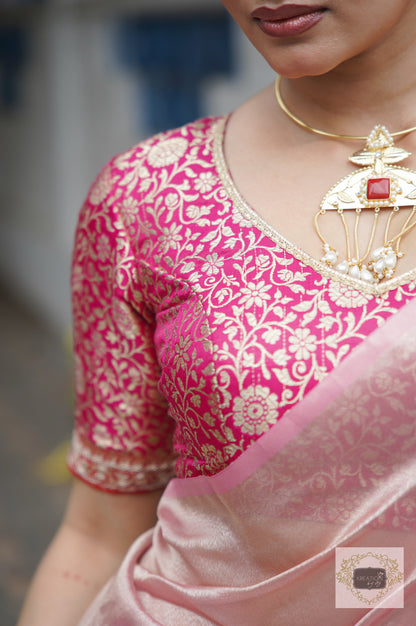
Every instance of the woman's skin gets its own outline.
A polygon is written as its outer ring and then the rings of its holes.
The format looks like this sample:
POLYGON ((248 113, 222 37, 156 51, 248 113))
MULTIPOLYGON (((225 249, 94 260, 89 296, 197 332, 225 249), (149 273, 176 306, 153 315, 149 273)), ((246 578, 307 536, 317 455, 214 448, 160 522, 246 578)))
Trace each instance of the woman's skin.
POLYGON ((117 569, 131 544, 138 536, 153 526, 156 521, 156 510, 162 491, 158 490, 147 494, 124 495, 107 493, 94 489, 76 479, 62 524, 40 564, 33 580, 19 621, 17 626, 75 626, 86 609, 102 587, 117 569))
MULTIPOLYGON (((290 3, 255 0, 223 0, 224 4, 271 67, 283 76, 282 93, 287 104, 298 116, 313 126, 338 133, 367 135, 376 123, 384 123, 392 132, 416 124, 416 75, 413 68, 416 55, 416 0, 330 0, 318 5, 326 9, 322 19, 309 30, 295 37, 278 38, 265 34, 250 12, 263 5, 274 7, 290 3)), ((226 131, 225 151, 228 164, 237 187, 252 207, 283 235, 317 258, 321 256, 321 245, 313 230, 313 216, 327 190, 338 180, 354 169, 347 157, 363 145, 318 137, 297 126, 278 108, 272 85, 240 107, 231 117, 226 131)), ((99 492, 76 480, 68 508, 61 526, 35 577, 18 626, 74 626, 99 589, 115 571, 130 544, 136 536, 154 524, 157 505, 161 492, 144 495, 115 495, 99 492)), ((404 241, 405 257, 400 262, 400 272, 416 267, 416 248, 412 232, 404 241)), ((399 145, 416 154, 416 132, 399 141, 399 145)), ((329 235, 342 246, 339 225, 329 224, 329 235)), ((416 170, 416 160, 412 157, 403 164, 416 170)), ((312 6, 314 0, 296 0, 296 4, 312 6)))
MULTIPOLYGON (((330 0, 316 5, 326 9, 321 21, 298 37, 278 38, 265 34, 250 13, 260 6, 276 7, 290 4, 286 2, 265 2, 261 0, 223 0, 224 4, 249 38, 275 71, 282 76, 281 92, 288 107, 300 118, 312 126, 336 133, 367 136, 377 123, 384 124, 392 132, 416 125, 416 76, 412 68, 416 52, 416 2, 409 0, 390 1, 386 0, 330 0)), ((364 142, 349 142, 319 137, 299 127, 279 109, 272 86, 244 104, 232 115, 226 131, 225 144, 226 160, 237 188, 248 204, 281 234, 317 259, 322 257, 322 247, 313 227, 313 217, 327 191, 340 179, 357 168, 347 161, 352 153, 364 147, 364 142)), ((345 250, 345 237, 337 215, 329 213, 321 223, 326 239, 339 250, 345 250)), ((406 254, 400 261, 396 275, 416 266, 415 233, 411 232, 403 241, 402 247, 406 254)), ((416 132, 396 142, 400 146, 416 154, 416 132)), ((372 222, 371 212, 363 212, 361 218, 362 228, 361 249, 367 248, 366 222, 372 222)), ((412 155, 402 165, 416 170, 416 158, 412 155)), ((311 1, 296 1, 297 5, 314 5, 311 1)))

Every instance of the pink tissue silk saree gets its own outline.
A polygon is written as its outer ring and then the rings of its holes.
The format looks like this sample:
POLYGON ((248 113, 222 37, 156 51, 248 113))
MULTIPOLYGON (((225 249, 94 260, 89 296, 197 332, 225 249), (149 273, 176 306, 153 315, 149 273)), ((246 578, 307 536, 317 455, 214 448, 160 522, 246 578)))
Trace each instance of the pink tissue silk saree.
POLYGON ((136 539, 116 576, 103 589, 81 621, 82 626, 132 625, 194 626, 214 624, 225 626, 361 625, 410 626, 416 623, 416 298, 393 315, 366 339, 297 405, 286 412, 282 419, 224 470, 214 476, 171 480, 159 504, 157 527, 136 539), (335 608, 335 547, 404 547, 404 608, 335 608))

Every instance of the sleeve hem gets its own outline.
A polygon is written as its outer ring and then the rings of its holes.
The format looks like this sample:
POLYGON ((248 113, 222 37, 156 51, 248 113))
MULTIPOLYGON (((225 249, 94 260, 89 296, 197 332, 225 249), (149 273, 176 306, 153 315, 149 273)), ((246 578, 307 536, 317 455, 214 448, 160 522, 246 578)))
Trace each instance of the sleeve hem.
POLYGON ((93 487, 109 493, 143 493, 165 487, 171 478, 175 476, 174 468, 176 459, 172 456, 164 461, 144 464, 131 459, 125 451, 120 451, 100 449, 88 441, 84 441, 78 434, 74 433, 67 459, 67 466, 70 472, 79 479, 93 487))
POLYGON ((159 485, 155 484, 146 487, 140 488, 135 489, 131 488, 128 490, 121 488, 111 488, 94 482, 78 473, 78 472, 67 463, 67 468, 71 475, 85 484, 94 489, 101 492, 116 495, 138 495, 152 492, 165 487, 168 483, 170 479, 169 479, 164 483, 159 485))

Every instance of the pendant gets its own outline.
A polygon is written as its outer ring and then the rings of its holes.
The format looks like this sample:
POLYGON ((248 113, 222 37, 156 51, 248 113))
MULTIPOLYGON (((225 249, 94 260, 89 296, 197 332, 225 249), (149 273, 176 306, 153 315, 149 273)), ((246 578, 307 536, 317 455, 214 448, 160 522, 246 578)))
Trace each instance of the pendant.
POLYGON ((365 148, 353 154, 349 160, 360 168, 335 184, 325 196, 315 217, 315 229, 323 244, 323 256, 321 260, 327 265, 343 274, 370 284, 391 278, 396 270, 397 262, 403 255, 400 249, 401 238, 416 226, 416 172, 395 164, 411 155, 406 150, 396 147, 391 135, 385 126, 376 125, 367 139, 365 148), (340 259, 340 253, 325 240, 320 228, 320 219, 329 211, 337 211, 344 230, 346 245, 345 258, 340 259), (372 211, 373 221, 368 243, 365 251, 360 251, 358 238, 360 218, 362 211, 372 211), (388 212, 382 244, 373 249, 377 234, 382 210, 388 212), (345 212, 355 212, 355 219, 352 227, 347 224, 345 212))

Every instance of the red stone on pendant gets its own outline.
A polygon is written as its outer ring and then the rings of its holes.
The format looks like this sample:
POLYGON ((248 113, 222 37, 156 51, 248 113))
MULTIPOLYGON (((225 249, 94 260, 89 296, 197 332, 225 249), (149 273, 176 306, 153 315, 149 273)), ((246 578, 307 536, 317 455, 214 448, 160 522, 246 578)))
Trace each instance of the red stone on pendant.
POLYGON ((370 200, 388 199, 390 196, 390 178, 377 178, 367 180, 367 199, 370 200))

